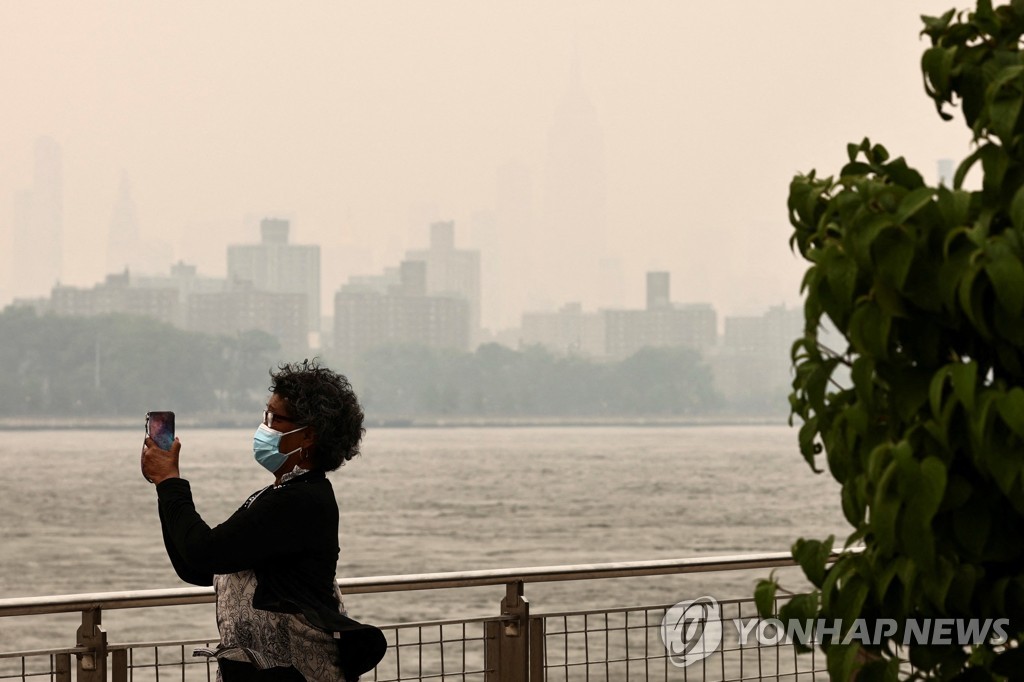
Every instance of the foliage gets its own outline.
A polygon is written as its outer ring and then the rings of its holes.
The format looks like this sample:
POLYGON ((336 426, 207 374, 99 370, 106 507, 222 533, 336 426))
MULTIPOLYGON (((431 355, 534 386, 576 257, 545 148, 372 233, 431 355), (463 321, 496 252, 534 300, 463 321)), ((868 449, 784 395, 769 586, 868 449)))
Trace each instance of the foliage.
MULTIPOLYGON (((266 396, 269 368, 283 360, 276 340, 261 332, 247 332, 234 337, 216 337, 184 331, 148 318, 117 315, 94 317, 39 316, 32 309, 11 307, 0 313, 0 414, 7 416, 93 416, 138 415, 149 409, 170 409, 210 419, 214 414, 256 410, 266 396)), ((596 363, 576 357, 557 357, 538 347, 517 351, 491 343, 470 354, 415 346, 379 347, 351 366, 337 367, 350 376, 369 417, 382 418, 429 416, 595 417, 610 416, 670 416, 702 414, 718 406, 709 369, 698 352, 684 348, 647 348, 618 363, 596 363)))
MULTIPOLYGON (((1010 618, 1010 646, 913 645, 902 651, 925 677, 936 679, 992 679, 1024 669, 1019 643, 1024 614, 1024 217, 1024 53, 1024 0, 996 8, 984 0, 972 11, 923 18, 931 46, 922 57, 925 88, 945 120, 953 117, 944 109, 958 103, 973 136, 974 151, 959 165, 952 188, 927 186, 918 172, 868 140, 848 146, 849 161, 835 178, 810 173, 793 179, 788 201, 794 245, 811 264, 804 277, 806 332, 793 346, 792 414, 801 420, 800 451, 816 471, 821 450, 830 474, 842 484, 842 510, 854 529, 834 564, 827 566, 832 541, 798 540, 792 552, 816 590, 809 596, 792 599, 780 610, 780 618, 840 618, 848 629, 856 618, 894 618, 901 627, 879 647, 863 649, 857 641, 824 643, 831 679, 848 680, 858 667, 858 680, 898 678, 895 644, 903 642, 907 618, 1010 618), (834 352, 818 343, 819 326, 826 320, 842 333, 847 346, 834 352), (979 163, 985 177, 979 191, 963 190, 964 177, 979 163), (862 541, 863 552, 848 549, 862 541)), ((770 612, 776 584, 770 579, 757 588, 763 615, 770 612)))
POLYGON ((717 406, 717 399, 711 387, 711 374, 698 352, 685 348, 646 348, 618 363, 598 363, 572 356, 557 357, 537 346, 518 351, 495 344, 483 345, 473 353, 435 350, 419 346, 385 346, 367 353, 352 369, 353 379, 369 416, 382 417, 427 415, 581 417, 646 415, 663 416, 701 414, 717 406))
POLYGON ((32 309, 11 307, 0 314, 0 414, 7 416, 80 416, 141 415, 151 409, 169 409, 192 413, 205 411, 252 410, 265 398, 268 381, 267 371, 276 361, 277 341, 260 332, 220 338, 187 332, 148 318, 117 315, 84 318, 78 317, 38 316, 32 309))

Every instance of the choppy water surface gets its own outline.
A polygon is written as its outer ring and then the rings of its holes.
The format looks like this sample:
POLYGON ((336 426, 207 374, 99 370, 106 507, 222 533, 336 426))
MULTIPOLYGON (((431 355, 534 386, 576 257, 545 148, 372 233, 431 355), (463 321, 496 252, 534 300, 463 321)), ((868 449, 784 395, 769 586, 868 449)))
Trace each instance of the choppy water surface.
MULTIPOLYGON (((795 537, 845 536, 848 530, 839 510, 838 486, 829 476, 812 474, 797 452, 795 430, 771 426, 398 429, 370 431, 361 456, 331 475, 342 512, 340 576, 362 576, 507 567, 658 559, 788 550, 795 537)), ((169 565, 162 545, 154 490, 139 475, 140 430, 0 433, 0 598, 183 586, 169 565)), ((252 491, 269 483, 267 474, 251 459, 251 430, 198 430, 182 433, 182 474, 191 481, 199 511, 212 526, 230 515, 252 491)), ((532 610, 666 603, 705 593, 725 597, 748 596, 759 574, 729 574, 527 585, 532 610)), ((379 623, 498 613, 501 588, 416 592, 377 596, 351 595, 346 602, 355 617, 379 623)), ((212 605, 144 611, 107 612, 103 619, 113 641, 209 635, 215 632, 212 605)), ((0 650, 73 644, 77 617, 0 618, 0 650)))

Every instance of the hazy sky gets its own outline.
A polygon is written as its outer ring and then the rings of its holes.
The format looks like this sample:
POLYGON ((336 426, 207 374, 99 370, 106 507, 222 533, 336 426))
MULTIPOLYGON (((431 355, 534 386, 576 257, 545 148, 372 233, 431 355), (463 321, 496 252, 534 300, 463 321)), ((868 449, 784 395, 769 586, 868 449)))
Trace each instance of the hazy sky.
MULTIPOLYGON (((429 218, 454 219, 458 246, 482 246, 484 267, 509 255, 486 251, 485 217, 497 207, 499 169, 513 163, 528 179, 532 236, 574 254, 578 225, 560 234, 543 220, 550 133, 571 82, 574 61, 601 134, 606 208, 606 252, 620 262, 624 303, 639 308, 646 269, 670 269, 677 302, 711 301, 722 315, 759 312, 770 304, 797 304, 801 262, 787 250, 786 186, 795 172, 812 168, 835 173, 845 159, 845 144, 869 135, 934 179, 937 158, 965 156, 969 137, 962 122, 941 123, 921 88, 919 14, 941 14, 951 2, 902 0, 734 2, 559 1, 292 2, 52 3, 12 0, 0 4, 0 249, 9 254, 16 193, 31 187, 33 140, 48 135, 62 145, 64 165, 64 280, 88 286, 104 276, 107 238, 122 173, 130 180, 142 237, 169 243, 173 257, 196 263, 203 274, 224 275, 226 244, 257 241, 255 221, 268 214, 292 218, 293 242, 322 244, 325 301, 352 274, 370 274, 397 263, 405 249, 425 246, 429 218)), ((556 305, 580 296, 588 309, 600 301, 572 286, 574 263, 546 271, 545 291, 532 291, 506 271, 499 300, 556 305)), ((493 324, 517 318, 517 309, 495 310, 485 297, 483 318, 493 324)), ((19 292, 8 276, 0 276, 0 304, 19 292)))

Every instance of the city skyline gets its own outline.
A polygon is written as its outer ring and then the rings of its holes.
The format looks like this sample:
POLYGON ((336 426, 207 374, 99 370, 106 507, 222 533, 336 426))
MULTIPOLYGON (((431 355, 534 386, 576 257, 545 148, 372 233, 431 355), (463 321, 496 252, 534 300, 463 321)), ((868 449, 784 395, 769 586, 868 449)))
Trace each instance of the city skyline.
POLYGON ((435 220, 454 220, 462 245, 482 253, 482 324, 492 330, 508 327, 526 310, 555 310, 576 300, 589 310, 610 304, 641 307, 645 271, 671 271, 680 302, 710 302, 724 315, 750 313, 777 304, 797 305, 804 264, 787 249, 786 184, 798 170, 837 171, 848 143, 868 135, 933 178, 938 158, 962 158, 968 150, 968 131, 939 121, 920 89, 918 14, 943 12, 947 5, 933 0, 903 8, 876 0, 853 8, 801 1, 768 7, 638 5, 628 8, 609 3, 524 4, 516 9, 441 2, 427 7, 384 3, 376 8, 316 4, 285 13, 268 5, 240 14, 187 2, 171 14, 125 4, 69 9, 56 18, 43 6, 0 7, 0 58, 17 67, 0 74, 0 89, 13 94, 0 139, 0 252, 7 253, 0 278, 0 304, 27 293, 9 258, 20 252, 15 217, 19 196, 32 187, 34 140, 49 136, 63 151, 62 283, 84 287, 103 280, 112 223, 123 174, 131 178, 132 222, 141 242, 167 244, 168 264, 183 260, 216 277, 226 274, 220 256, 227 244, 253 242, 259 220, 270 215, 291 220, 295 243, 322 244, 322 312, 330 296, 351 276, 373 274, 428 244, 424 226, 435 220))

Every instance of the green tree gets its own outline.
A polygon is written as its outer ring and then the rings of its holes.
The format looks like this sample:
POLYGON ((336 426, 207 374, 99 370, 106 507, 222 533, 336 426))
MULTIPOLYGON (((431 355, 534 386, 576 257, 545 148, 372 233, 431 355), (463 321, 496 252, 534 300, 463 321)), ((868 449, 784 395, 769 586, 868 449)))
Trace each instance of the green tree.
POLYGON ((148 409, 168 408, 190 413, 222 411, 226 408, 254 410, 265 396, 268 382, 267 371, 277 358, 277 340, 261 332, 250 332, 234 337, 216 337, 184 331, 150 318, 121 315, 81 317, 38 316, 32 309, 11 307, 0 313, 0 403, 0 413, 11 416, 92 416, 141 415, 148 409))
POLYGON ((470 354, 411 345, 378 347, 366 353, 353 366, 351 375, 368 414, 384 417, 437 416, 460 415, 470 416, 587 417, 638 415, 686 415, 706 412, 719 404, 713 391, 711 373, 697 352, 686 348, 646 348, 620 362, 603 363, 572 356, 558 357, 538 345, 516 351, 496 344, 485 344, 470 354))
MULTIPOLYGON (((900 628, 875 647, 846 632, 824 644, 832 679, 849 680, 898 679, 900 657, 908 657, 922 679, 1017 679, 1024 668, 1020 637, 1024 623, 1024 248, 1024 58, 1024 1, 996 7, 981 0, 975 10, 923 18, 931 45, 922 57, 925 88, 944 120, 954 118, 945 109, 957 104, 973 136, 974 150, 959 166, 952 187, 926 185, 919 173, 868 140, 848 146, 849 161, 835 178, 810 173, 793 179, 788 203, 795 247, 811 264, 803 280, 807 330, 792 350, 796 374, 790 399, 793 416, 801 421, 799 449, 816 471, 821 451, 832 476, 842 484, 842 509, 853 530, 834 563, 828 564, 833 541, 797 540, 792 551, 815 590, 787 602, 780 611, 781 618, 841 618, 845 630, 857 619, 893 618, 900 628), (908 618, 1007 618, 1010 643, 1002 646, 987 639, 970 646, 904 643, 908 618), (828 349, 818 342, 819 327, 825 319, 843 334, 846 348, 828 349), (962 186, 969 171, 981 164, 981 190, 967 191, 962 186)), ((771 580, 760 583, 756 596, 761 614, 771 613, 776 584, 771 580)))

